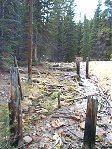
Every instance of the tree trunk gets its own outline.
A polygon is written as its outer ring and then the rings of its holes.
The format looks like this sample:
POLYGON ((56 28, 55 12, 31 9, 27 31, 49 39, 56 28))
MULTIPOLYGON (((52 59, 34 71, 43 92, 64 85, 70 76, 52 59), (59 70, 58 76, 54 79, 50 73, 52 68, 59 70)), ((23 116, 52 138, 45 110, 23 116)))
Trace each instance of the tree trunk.
POLYGON ((35 61, 38 62, 37 53, 37 35, 36 33, 36 37, 35 41, 36 40, 35 44, 35 48, 34 51, 35 49, 34 53, 35 61))
POLYGON ((32 42, 33 36, 32 35, 33 31, 32 26, 32 16, 33 18, 32 13, 32 0, 28 0, 29 12, 29 25, 28 38, 28 83, 31 84, 32 82, 32 49, 33 45, 32 42))

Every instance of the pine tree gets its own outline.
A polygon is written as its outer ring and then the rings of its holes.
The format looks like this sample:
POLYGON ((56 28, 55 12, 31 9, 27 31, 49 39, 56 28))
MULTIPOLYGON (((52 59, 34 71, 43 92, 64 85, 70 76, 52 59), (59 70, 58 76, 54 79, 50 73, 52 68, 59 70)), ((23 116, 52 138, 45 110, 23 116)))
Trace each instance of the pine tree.
POLYGON ((75 34, 77 35, 75 36, 76 42, 76 55, 79 56, 80 56, 81 52, 81 43, 82 39, 83 35, 82 37, 82 30, 83 32, 82 28, 82 24, 84 23, 81 23, 80 19, 78 23, 76 26, 75 34))
POLYGON ((84 16, 84 20, 83 31, 82 42, 82 46, 81 53, 84 59, 86 59, 86 57, 90 57, 90 40, 89 42, 90 36, 89 38, 90 30, 90 26, 89 22, 86 17, 87 16, 84 16))
POLYGON ((0 17, 0 42, 1 40, 0 45, 0 51, 2 59, 2 62, 6 61, 6 59, 7 57, 9 62, 12 54, 16 53, 16 48, 17 50, 19 46, 20 32, 19 27, 20 29, 20 17, 19 12, 20 12, 19 10, 20 2, 19 0, 17 1, 15 0, 14 2, 13 0, 7 1, 1 0, 0 3, 0 12, 1 10, 0 17))
POLYGON ((97 9, 96 9, 92 24, 91 32, 90 37, 90 44, 91 56, 93 57, 97 57, 95 56, 99 57, 99 51, 97 51, 98 47, 99 35, 100 35, 101 23, 101 7, 102 3, 101 5, 101 0, 98 1, 97 9))
POLYGON ((66 6, 67 10, 66 8, 67 15, 65 15, 64 22, 64 48, 66 52, 66 57, 65 57, 66 59, 65 60, 69 62, 73 61, 75 56, 75 50, 76 52, 75 47, 76 43, 75 38, 75 24, 73 20, 74 16, 74 0, 69 0, 66 2, 66 6))

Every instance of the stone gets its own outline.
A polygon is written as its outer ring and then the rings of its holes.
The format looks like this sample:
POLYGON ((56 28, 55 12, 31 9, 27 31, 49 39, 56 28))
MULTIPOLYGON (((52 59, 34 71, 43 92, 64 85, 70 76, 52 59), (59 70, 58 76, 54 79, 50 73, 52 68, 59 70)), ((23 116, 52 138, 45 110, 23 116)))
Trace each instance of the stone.
POLYGON ((64 126, 64 122, 62 121, 59 120, 61 119, 56 119, 58 120, 53 120, 51 123, 52 127, 54 128, 58 128, 62 126, 64 126))
POLYGON ((29 136, 25 136, 23 139, 25 143, 29 143, 28 144, 32 142, 33 139, 29 136))
POLYGON ((36 110, 36 113, 42 113, 40 114, 47 113, 48 113, 48 110, 43 108, 40 110, 36 110))
POLYGON ((85 121, 84 121, 79 124, 80 128, 84 130, 85 128, 85 121))
POLYGON ((24 106, 22 110, 22 112, 28 112, 29 111, 29 107, 25 105, 24 106))
POLYGON ((31 95, 29 97, 30 100, 37 100, 37 97, 35 97, 31 95))

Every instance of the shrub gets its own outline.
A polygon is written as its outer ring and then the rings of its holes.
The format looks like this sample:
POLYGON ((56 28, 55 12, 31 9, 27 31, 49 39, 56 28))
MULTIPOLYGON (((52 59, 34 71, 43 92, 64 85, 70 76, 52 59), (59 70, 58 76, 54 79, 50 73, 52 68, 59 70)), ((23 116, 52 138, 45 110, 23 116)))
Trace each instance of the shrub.
POLYGON ((9 124, 9 112, 7 106, 4 106, 0 107, 0 149, 14 149, 11 145, 10 147, 9 135, 10 137, 10 133, 9 129, 10 131, 9 124))

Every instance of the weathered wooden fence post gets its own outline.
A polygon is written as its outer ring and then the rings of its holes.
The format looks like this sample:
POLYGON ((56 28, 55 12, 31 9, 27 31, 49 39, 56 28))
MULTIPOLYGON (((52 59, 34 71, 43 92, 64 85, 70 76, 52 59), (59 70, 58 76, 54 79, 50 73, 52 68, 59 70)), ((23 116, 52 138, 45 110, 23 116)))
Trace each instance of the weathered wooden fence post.
POLYGON ((98 104, 98 100, 94 99, 93 98, 89 96, 88 98, 87 107, 86 119, 85 123, 85 127, 84 138, 83 145, 82 149, 95 149, 95 142, 96 132, 96 128, 97 112, 98 104))
POLYGON ((78 61, 76 61, 76 65, 77 69, 78 80, 80 80, 80 62, 78 61))
POLYGON ((62 93, 58 92, 58 109, 61 108, 60 99, 60 94, 62 93))
POLYGON ((86 61, 86 77, 88 80, 89 76, 89 58, 87 56, 86 61))
MULTIPOLYGON (((18 72, 18 82, 20 90, 21 98, 22 101, 23 99, 23 97, 21 84, 20 80, 19 71, 18 72)), ((18 68, 17 58, 15 56, 14 58, 14 67, 17 67, 18 68)))
POLYGON ((18 148, 22 149, 23 138, 22 123, 22 119, 21 104, 21 97, 19 85, 18 80, 18 68, 14 67, 13 68, 12 67, 10 71, 11 79, 11 95, 9 103, 8 102, 9 110, 10 114, 9 115, 10 123, 9 121, 10 129, 10 133, 11 133, 10 137, 11 145, 15 147, 20 147, 18 148))

